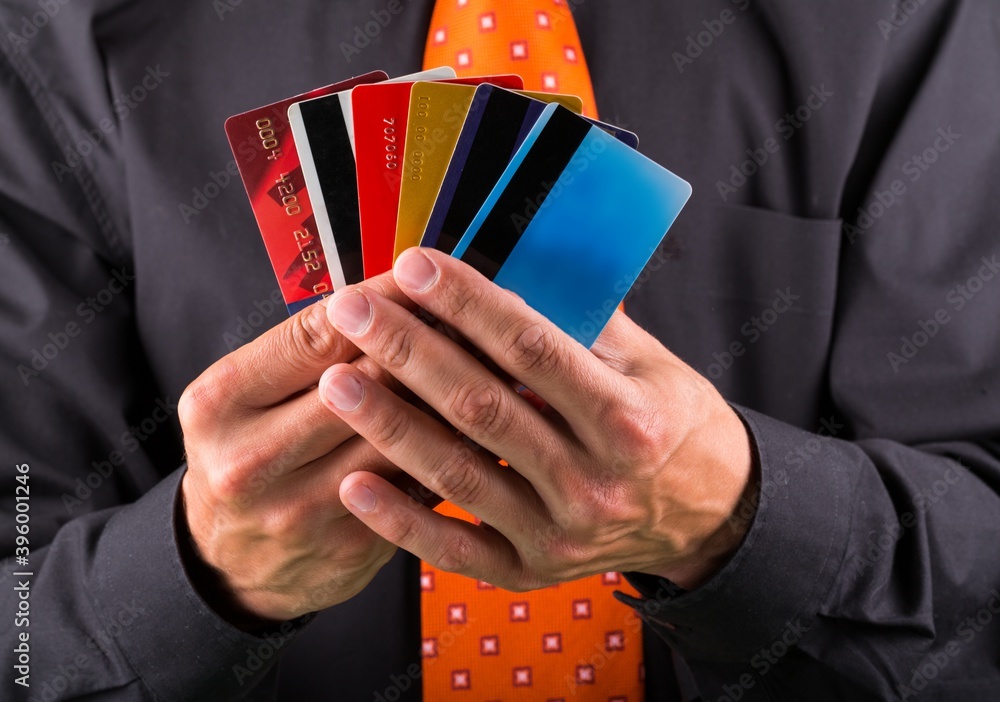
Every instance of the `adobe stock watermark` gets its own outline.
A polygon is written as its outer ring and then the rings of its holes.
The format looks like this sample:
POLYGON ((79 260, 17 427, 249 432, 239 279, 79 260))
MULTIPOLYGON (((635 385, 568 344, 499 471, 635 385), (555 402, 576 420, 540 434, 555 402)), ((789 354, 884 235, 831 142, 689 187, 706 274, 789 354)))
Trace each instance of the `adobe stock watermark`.
MULTIPOLYGON (((404 0, 389 0, 383 9, 372 9, 369 14, 371 19, 362 24, 354 26, 350 42, 341 41, 339 47, 345 60, 348 64, 365 49, 390 25, 393 19, 405 9, 404 0)), ((413 0, 405 0, 406 5, 413 0)))
MULTIPOLYGON (((600 671, 608 667, 612 660, 626 649, 626 641, 631 641, 631 645, 641 645, 641 636, 642 620, 635 609, 628 607, 625 611, 620 628, 601 632, 600 638, 594 642, 588 654, 582 655, 577 659, 571 672, 564 675, 564 682, 571 695, 576 698, 579 692, 585 692, 584 699, 590 699, 589 694, 597 683, 600 671)), ((558 638, 549 643, 546 639, 553 635, 547 635, 543 640, 543 651, 562 651, 562 634, 553 634, 558 638)), ((589 604, 573 602, 574 609, 580 604, 589 615, 589 604)), ((612 573, 615 577, 620 578, 617 573, 612 573)), ((515 680, 517 675, 515 668, 515 680)))
POLYGON ((776 296, 771 304, 740 327, 740 333, 747 341, 733 340, 726 349, 712 354, 713 362, 709 364, 705 371, 705 375, 712 380, 718 380, 730 369, 734 366, 737 359, 745 354, 748 348, 758 342, 762 336, 776 325, 782 315, 793 309, 800 296, 793 293, 789 286, 783 290, 775 289, 776 296))
POLYGON ((869 534, 867 541, 867 550, 862 554, 854 554, 850 564, 850 576, 852 580, 862 575, 892 550, 903 537, 906 532, 916 526, 920 517, 945 497, 953 486, 965 479, 965 475, 957 466, 949 466, 939 479, 914 494, 911 499, 912 509, 900 514, 897 521, 884 524, 878 534, 869 534))
POLYGON ((537 213, 549 207, 563 195, 564 189, 575 183, 576 177, 588 170, 591 164, 607 151, 607 142, 603 139, 586 140, 586 145, 576 151, 567 166, 558 177, 555 182, 543 181, 541 185, 541 190, 533 197, 527 195, 524 199, 525 208, 520 212, 513 212, 510 216, 510 220, 519 234, 523 234, 537 213))
POLYGON ((232 666, 232 672, 238 684, 242 686, 259 671, 292 639, 295 628, 292 622, 287 621, 282 623, 277 631, 264 634, 262 642, 253 647, 246 647, 246 659, 242 665, 238 663, 232 666))
POLYGON ((993 280, 1000 272, 1000 262, 995 254, 988 258, 984 256, 977 271, 964 282, 953 287, 945 294, 945 300, 949 307, 941 307, 926 319, 918 321, 917 328, 911 334, 900 337, 901 343, 897 351, 891 351, 886 354, 887 360, 894 373, 899 373, 900 369, 916 357, 953 319, 952 313, 961 312, 971 300, 983 290, 988 282, 993 280))
POLYGON ((759 678, 767 675, 791 650, 795 648, 808 631, 809 627, 802 624, 799 617, 793 621, 788 620, 779 636, 768 646, 761 649, 750 658, 750 666, 757 674, 757 678, 750 672, 743 673, 734 683, 723 685, 723 693, 715 702, 737 702, 742 699, 747 692, 755 687, 759 678))
POLYGON ((772 128, 778 135, 766 138, 760 145, 747 148, 745 152, 748 158, 739 163, 731 166, 728 179, 716 181, 716 187, 723 201, 727 202, 729 196, 735 194, 769 162, 782 148, 782 142, 789 142, 818 111, 822 109, 834 95, 833 91, 827 89, 824 83, 817 86, 811 86, 809 95, 804 102, 775 122, 772 128))
MULTIPOLYGON (((870 230, 890 209, 897 205, 908 190, 906 182, 901 178, 896 178, 885 191, 876 190, 868 205, 858 208, 855 223, 845 222, 842 229, 850 244, 854 244, 858 237, 870 230)), ((935 138, 920 154, 915 154, 902 165, 901 170, 903 176, 912 184, 918 182, 931 168, 962 136, 949 128, 938 128, 935 138)))
POLYGON ((274 288, 268 298, 261 300, 254 301, 252 310, 245 314, 237 317, 235 326, 232 331, 227 331, 222 334, 222 339, 230 352, 235 350, 256 336, 258 332, 275 313, 286 309, 280 289, 274 288))
MULTIPOLYGON (((234 158, 226 164, 225 168, 219 171, 209 171, 207 175, 208 180, 200 187, 192 188, 192 200, 187 203, 177 203, 178 210, 185 224, 190 226, 191 221, 208 208, 212 201, 216 199, 239 176, 239 168, 234 158)), ((253 160, 252 156, 249 160, 253 160)))
POLYGON ((91 463, 93 470, 83 478, 76 478, 74 493, 63 493, 62 500, 64 506, 70 515, 104 485, 117 469, 126 462, 127 457, 138 451, 142 443, 155 434, 160 426, 176 414, 178 404, 167 397, 157 399, 150 415, 120 434, 119 439, 119 448, 111 451, 106 458, 91 463))
POLYGON ((32 379, 39 376, 83 331, 90 324, 135 280, 135 276, 127 272, 126 268, 114 271, 106 286, 87 298, 76 307, 76 314, 82 321, 70 320, 63 327, 47 334, 49 342, 32 349, 29 365, 19 364, 16 369, 23 384, 27 387, 32 379))
POLYGON ((80 137, 75 146, 64 151, 65 162, 53 161, 51 167, 57 179, 61 183, 66 175, 70 174, 87 160, 104 141, 106 137, 118 129, 120 123, 127 119, 171 74, 161 68, 160 63, 155 66, 146 65, 146 72, 142 79, 129 90, 114 97, 112 106, 118 121, 113 120, 110 116, 101 119, 93 129, 81 130, 80 137))
MULTIPOLYGON (((398 702, 411 687, 418 685, 425 672, 425 668, 430 669, 438 662, 441 653, 450 648, 467 633, 470 627, 478 621, 475 617, 469 616, 464 608, 454 619, 449 612, 449 626, 438 637, 424 638, 421 642, 421 652, 423 663, 410 663, 402 674, 392 674, 389 678, 389 685, 381 690, 372 690, 372 702, 398 702)), ((450 674, 465 672, 466 676, 455 689, 462 689, 462 683, 467 687, 471 684, 467 671, 450 671, 450 674)))
MULTIPOLYGON (((726 521, 734 533, 743 533, 758 509, 761 500, 765 497, 771 499, 789 483, 789 475, 785 469, 777 467, 770 471, 768 479, 762 482, 759 489, 751 498, 741 497, 736 507, 726 521)), ((835 437, 847 427, 839 422, 833 414, 828 418, 821 418, 820 423, 814 434, 785 454, 784 459, 785 465, 801 467, 821 452, 826 442, 835 437)))
POLYGON ((579 327, 571 327, 566 331, 575 338, 590 338, 599 329, 603 328, 617 309, 619 304, 618 300, 627 295, 636 293, 669 261, 677 258, 679 254, 679 246, 672 237, 668 236, 654 252, 651 258, 641 269, 623 277, 616 281, 612 287, 616 297, 606 299, 600 307, 586 312, 587 321, 583 322, 579 327))
POLYGON ((242 4, 243 0, 213 0, 212 5, 218 19, 221 23, 225 20, 227 15, 235 11, 242 4))
POLYGON ((54 702, 65 698, 64 694, 78 678, 89 678, 94 675, 89 669, 100 653, 107 657, 107 651, 113 650, 115 641, 140 618, 147 616, 147 611, 133 600, 129 603, 118 603, 116 612, 107 626, 101 628, 86 639, 85 646, 90 651, 78 653, 70 662, 60 664, 48 679, 36 686, 37 694, 29 697, 27 702, 54 702))
MULTIPOLYGON (((674 51, 671 56, 679 73, 683 74, 685 67, 693 64, 709 50, 722 35, 728 26, 733 25, 739 15, 732 9, 727 8, 721 11, 718 17, 702 21, 703 30, 690 34, 686 38, 685 51, 674 51)), ((732 0, 739 12, 744 12, 751 6, 751 0, 732 0)))
MULTIPOLYGON (((205 211, 233 182, 237 182, 240 167, 234 158, 220 166, 219 170, 209 170, 205 176, 206 181, 202 186, 192 188, 192 198, 187 202, 177 202, 177 208, 185 224, 190 225, 191 221, 205 211)), ((269 152, 261 150, 261 142, 254 133, 234 146, 234 150, 245 167, 269 152)), ((286 112, 276 107, 271 107, 266 114, 261 116, 261 121, 270 120, 275 134, 281 134, 289 128, 286 112)))
POLYGON ((908 682, 897 684, 897 689, 900 699, 904 701, 916 696, 929 687, 934 679, 975 640, 977 636, 993 623, 1000 610, 1000 591, 994 589, 989 593, 990 598, 982 607, 958 624, 952 638, 936 650, 926 655, 913 671, 908 682))
POLYGON ((827 418, 822 418, 814 435, 787 453, 784 458, 785 465, 803 467, 823 450, 825 440, 837 437, 847 426, 839 422, 834 414, 827 418))
POLYGON ((770 500, 777 494, 779 490, 787 486, 789 481, 788 473, 783 468, 776 468, 770 472, 769 478, 761 482, 758 490, 749 498, 742 496, 733 511, 727 518, 727 524, 734 534, 742 534, 746 532, 749 524, 755 515, 762 499, 766 497, 770 500))
POLYGON ((30 15, 22 15, 17 33, 9 31, 7 35, 7 39, 15 53, 19 53, 24 50, 33 39, 39 34, 40 30, 48 25, 71 0, 36 0, 36 6, 40 9, 30 15))
POLYGON ((899 31, 923 6, 928 0, 902 0, 899 2, 894 3, 888 17, 877 20, 876 25, 880 32, 884 40, 888 40, 894 32, 899 31))
MULTIPOLYGON (((770 500, 789 484, 789 474, 784 468, 776 467, 770 471, 767 479, 761 482, 759 489, 749 498, 742 496, 727 521, 733 533, 742 534, 747 530, 748 525, 755 515, 762 499, 766 498, 770 500)), ((815 434, 787 453, 783 459, 788 466, 803 466, 822 451, 824 443, 837 436, 846 426, 837 421, 834 414, 827 418, 822 418, 815 434)))

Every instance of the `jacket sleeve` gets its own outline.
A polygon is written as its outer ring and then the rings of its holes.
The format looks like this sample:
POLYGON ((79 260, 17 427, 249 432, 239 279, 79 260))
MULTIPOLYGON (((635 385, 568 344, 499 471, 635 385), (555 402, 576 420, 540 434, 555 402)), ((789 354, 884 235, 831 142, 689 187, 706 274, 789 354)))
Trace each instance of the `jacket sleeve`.
POLYGON ((705 584, 689 593, 645 575, 630 575, 645 599, 630 602, 689 665, 705 699, 909 699, 927 690, 919 699, 994 699, 1000 682, 1000 321, 1000 211, 995 188, 1000 179, 1000 104, 993 86, 1000 84, 1000 20, 993 4, 973 1, 942 4, 901 3, 883 14, 910 25, 864 26, 884 54, 882 82, 869 104, 856 95, 856 110, 872 110, 845 192, 835 317, 824 385, 834 410, 809 432, 745 407, 739 409, 753 439, 761 472, 761 493, 749 531, 731 561, 705 584))
MULTIPOLYGON (((136 289, 119 209, 103 194, 115 191, 115 177, 94 175, 118 147, 109 129, 95 151, 74 147, 72 136, 90 127, 68 126, 46 98, 45 80, 25 52, 6 51, 0 55, 0 349, 2 367, 0 399, 0 494, 0 559, 0 609, 6 625, 0 628, 0 663, 8 676, 5 688, 17 699, 174 700, 271 699, 278 655, 302 624, 296 621, 260 636, 241 632, 216 615, 192 587, 178 549, 176 510, 183 458, 175 413, 177 398, 159 394, 139 342, 131 305, 136 289)), ((92 129, 104 130, 95 116, 92 129)))

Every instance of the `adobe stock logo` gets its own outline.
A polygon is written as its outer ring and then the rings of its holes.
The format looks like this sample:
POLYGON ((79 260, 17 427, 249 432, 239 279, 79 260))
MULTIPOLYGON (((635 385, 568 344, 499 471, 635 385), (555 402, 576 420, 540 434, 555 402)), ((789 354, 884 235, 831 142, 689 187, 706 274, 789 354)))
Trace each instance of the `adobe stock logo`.
MULTIPOLYGON (((351 63, 354 57, 361 54, 389 25, 395 17, 401 13, 404 8, 402 0, 389 0, 384 9, 370 11, 371 20, 367 21, 364 25, 357 25, 353 28, 352 42, 341 41, 339 46, 346 62, 351 63)), ((412 0, 404 0, 408 3, 412 0)))
POLYGON ((717 351, 712 354, 713 362, 708 365, 704 374, 712 380, 718 380, 731 368, 735 365, 737 359, 745 354, 750 346, 758 342, 764 334, 774 327, 782 315, 794 308, 800 299, 800 295, 792 293, 791 287, 775 290, 775 297, 769 306, 765 308, 757 315, 753 316, 740 327, 740 334, 746 339, 745 343, 739 340, 734 340, 725 348, 721 352, 717 351))
POLYGON ((939 308, 925 319, 918 320, 917 329, 908 335, 900 337, 901 344, 897 352, 893 351, 887 352, 887 359, 894 373, 899 373, 901 368, 906 365, 918 355, 921 350, 929 345, 953 319, 953 314, 960 312, 1000 273, 1000 262, 995 254, 989 257, 983 256, 977 271, 966 280, 950 289, 945 295, 945 299, 952 311, 945 307, 939 308))
POLYGON ((40 10, 30 16, 26 15, 21 17, 20 31, 16 34, 12 31, 8 32, 7 38, 15 53, 20 53, 38 34, 40 30, 49 24, 52 20, 70 0, 37 0, 36 4, 40 10))
POLYGON ((789 142, 819 110, 823 108, 834 95, 833 91, 827 89, 825 84, 810 86, 810 93, 802 103, 774 123, 773 128, 782 141, 773 136, 767 138, 760 144, 747 148, 745 152, 748 158, 737 164, 731 165, 729 177, 725 180, 717 180, 716 185, 717 191, 724 202, 728 201, 729 196, 735 194, 769 162, 782 148, 784 142, 789 142))
POLYGON ((117 296, 123 293, 136 279, 125 267, 120 270, 114 270, 105 287, 88 297, 77 306, 75 311, 81 321, 70 320, 61 326, 48 332, 45 343, 31 349, 29 362, 19 364, 16 369, 23 384, 27 387, 32 379, 37 377, 53 363, 57 357, 73 343, 73 339, 81 335, 88 326, 96 320, 101 313, 110 306, 117 296))
MULTIPOLYGON (((671 56, 679 73, 683 74, 685 67, 692 64, 709 50, 722 35, 728 26, 734 24, 738 16, 733 10, 728 8, 721 11, 717 18, 703 20, 702 25, 704 29, 695 33, 689 34, 686 38, 686 43, 683 52, 674 51, 671 56)), ((746 11, 750 6, 752 0, 732 0, 740 12, 746 11)))

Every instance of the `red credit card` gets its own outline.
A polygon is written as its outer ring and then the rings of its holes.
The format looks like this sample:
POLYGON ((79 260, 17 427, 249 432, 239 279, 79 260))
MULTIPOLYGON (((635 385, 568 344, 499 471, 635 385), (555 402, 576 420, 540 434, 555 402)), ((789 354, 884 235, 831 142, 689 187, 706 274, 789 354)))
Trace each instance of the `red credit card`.
MULTIPOLYGON (((354 134, 364 275, 368 279, 391 269, 394 254, 396 226, 399 204, 401 163, 407 126, 412 82, 360 86, 353 91, 354 134)), ((472 85, 487 83, 509 89, 520 89, 524 82, 517 75, 502 75, 451 79, 436 82, 472 85)))
POLYGON ((301 170, 299 158, 287 119, 288 107, 293 103, 350 89, 356 86, 387 80, 387 73, 375 71, 230 117, 225 124, 225 130, 284 299, 290 313, 298 311, 333 291, 325 256, 315 228, 312 209, 301 170))

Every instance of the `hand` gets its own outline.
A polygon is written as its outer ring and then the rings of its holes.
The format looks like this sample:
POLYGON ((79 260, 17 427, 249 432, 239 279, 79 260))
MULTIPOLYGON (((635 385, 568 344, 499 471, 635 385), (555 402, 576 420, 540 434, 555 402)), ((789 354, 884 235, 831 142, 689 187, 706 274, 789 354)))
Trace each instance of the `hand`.
POLYGON ((491 283, 465 264, 431 249, 404 252, 394 267, 397 284, 413 301, 466 338, 499 368, 543 398, 549 408, 541 411, 451 339, 421 322, 408 309, 366 284, 339 292, 327 307, 331 322, 364 352, 416 394, 449 423, 486 450, 477 450, 449 427, 390 392, 351 365, 335 365, 322 375, 320 394, 329 407, 381 453, 423 485, 483 520, 477 525, 445 517, 411 499, 379 475, 361 470, 343 478, 340 498, 357 517, 379 535, 443 570, 461 573, 518 592, 607 571, 639 571, 665 576, 684 587, 695 587, 722 565, 741 540, 745 527, 734 529, 728 521, 745 493, 753 492, 750 442, 742 422, 709 383, 621 313, 615 314, 591 353, 517 298, 491 283), (503 457, 512 468, 498 466, 495 456, 503 457))
MULTIPOLYGON (((357 469, 387 481, 400 472, 321 403, 316 386, 322 372, 332 364, 353 361, 350 367, 373 384, 390 381, 383 371, 328 324, 324 301, 302 312, 211 366, 184 391, 178 408, 189 466, 182 482, 183 507, 198 561, 188 565, 203 576, 196 584, 221 615, 243 629, 288 619, 344 601, 360 591, 395 552, 395 546, 378 537, 344 508, 337 495, 342 479, 357 469)), ((401 302, 405 299, 388 276, 372 281, 371 288, 401 302)))

